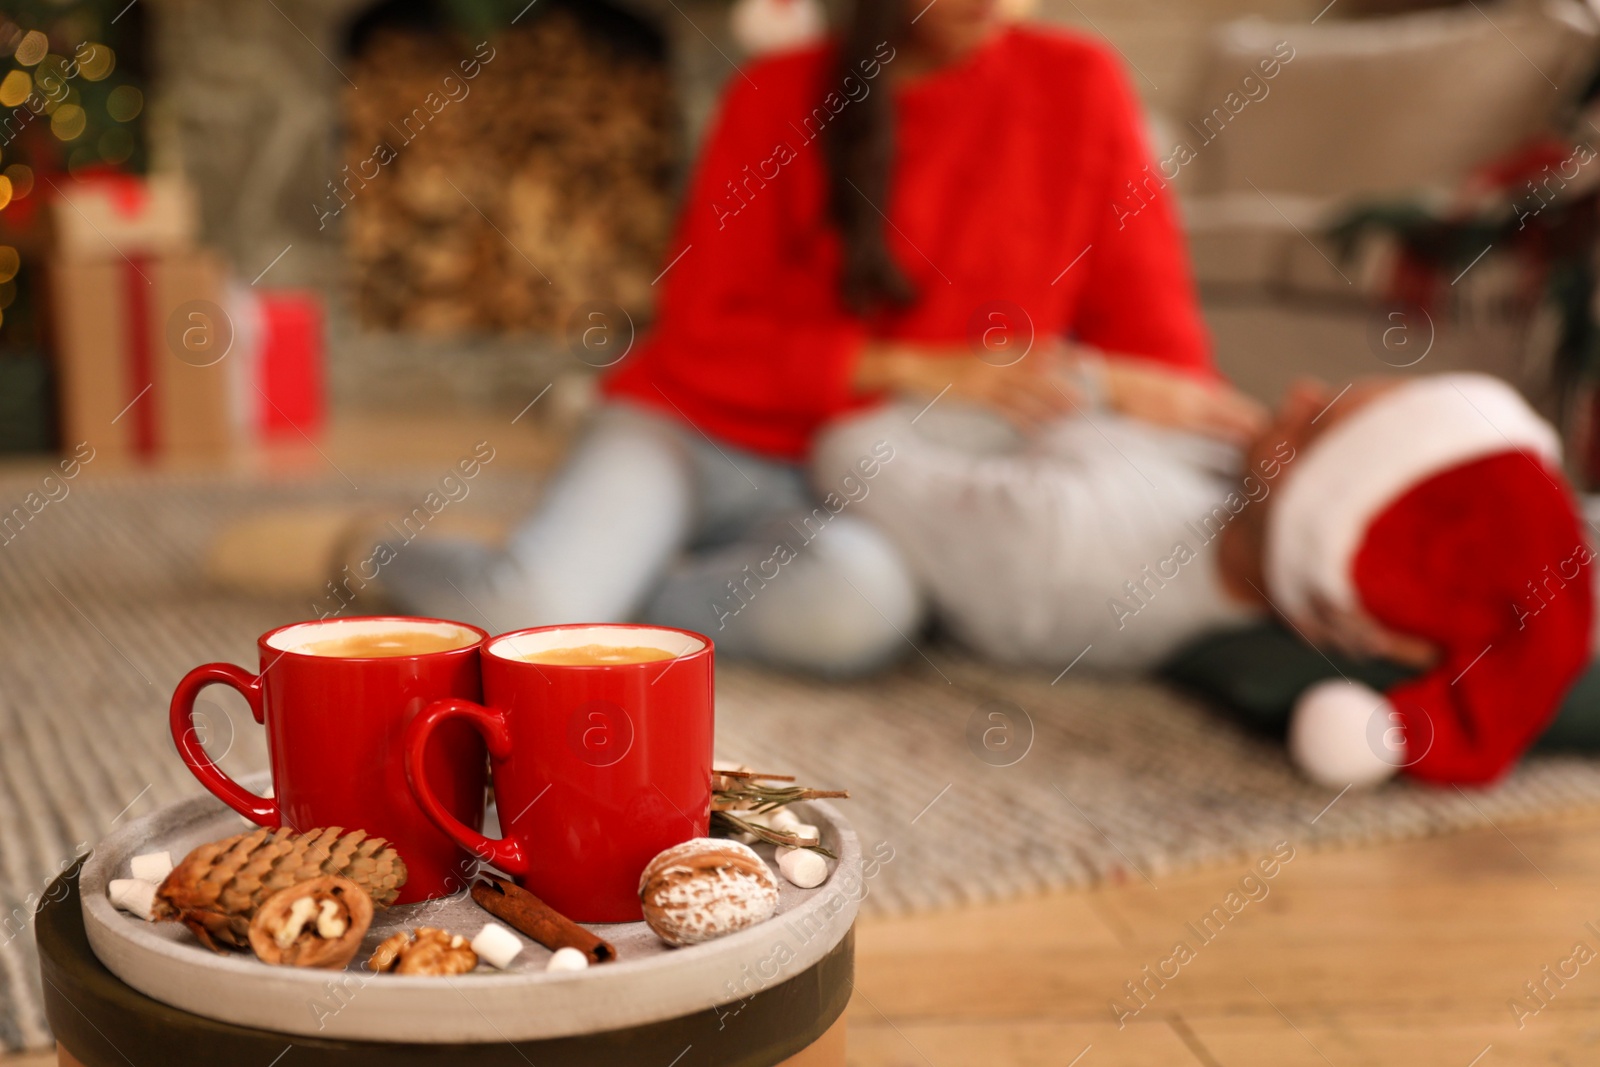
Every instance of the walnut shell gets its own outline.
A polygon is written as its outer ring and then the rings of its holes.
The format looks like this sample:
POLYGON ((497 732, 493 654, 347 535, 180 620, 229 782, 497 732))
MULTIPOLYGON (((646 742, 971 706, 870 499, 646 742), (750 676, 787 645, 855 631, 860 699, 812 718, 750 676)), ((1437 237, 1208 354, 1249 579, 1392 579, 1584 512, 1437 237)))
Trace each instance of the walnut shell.
POLYGON ((768 919, 776 912, 779 898, 777 882, 763 860, 750 848, 732 840, 704 838, 689 841, 659 853, 646 867, 641 876, 639 891, 645 921, 663 940, 673 945, 695 944, 726 935, 768 919))
POLYGON ((470 972, 478 965, 478 956, 465 938, 437 928, 419 927, 412 932, 398 931, 381 943, 366 964, 371 971, 424 976, 445 976, 470 972))
POLYGON ((356 954, 373 918, 374 905, 370 895, 355 882, 338 876, 326 876, 299 883, 274 893, 262 903, 249 923, 248 938, 251 948, 262 961, 271 964, 341 970, 356 954))

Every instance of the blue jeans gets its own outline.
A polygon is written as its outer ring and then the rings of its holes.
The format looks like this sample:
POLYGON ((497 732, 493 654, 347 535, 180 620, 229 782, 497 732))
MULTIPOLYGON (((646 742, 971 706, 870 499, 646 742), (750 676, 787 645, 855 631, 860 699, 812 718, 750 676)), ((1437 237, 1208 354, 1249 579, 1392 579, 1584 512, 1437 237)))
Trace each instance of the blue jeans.
POLYGON ((693 630, 711 636, 720 653, 832 676, 859 674, 879 668, 911 650, 923 617, 923 598, 900 554, 877 529, 844 507, 836 513, 817 508, 800 467, 715 441, 691 426, 633 405, 613 403, 602 408, 547 487, 537 509, 514 531, 503 554, 463 543, 419 543, 409 546, 384 571, 386 588, 399 607, 413 613, 480 621, 494 632, 553 623, 641 621, 693 630))

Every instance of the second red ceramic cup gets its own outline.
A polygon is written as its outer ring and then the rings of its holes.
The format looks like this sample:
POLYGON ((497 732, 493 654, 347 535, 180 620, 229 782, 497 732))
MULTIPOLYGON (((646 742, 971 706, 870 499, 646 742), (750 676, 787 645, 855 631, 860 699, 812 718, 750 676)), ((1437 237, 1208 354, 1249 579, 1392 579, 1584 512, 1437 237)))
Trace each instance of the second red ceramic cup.
POLYGON ((436 700, 412 721, 406 732, 406 771, 418 804, 446 835, 507 873, 555 909, 580 922, 626 922, 642 918, 637 883, 644 866, 661 850, 709 833, 713 736, 713 648, 710 639, 692 632, 660 627, 592 624, 544 627, 513 632, 488 641, 482 648, 483 704, 461 699, 436 700), (490 839, 457 818, 441 794, 430 757, 434 731, 469 724, 481 733, 489 751, 502 839, 490 839), (662 649, 670 658, 636 662, 584 662, 584 651, 662 649))

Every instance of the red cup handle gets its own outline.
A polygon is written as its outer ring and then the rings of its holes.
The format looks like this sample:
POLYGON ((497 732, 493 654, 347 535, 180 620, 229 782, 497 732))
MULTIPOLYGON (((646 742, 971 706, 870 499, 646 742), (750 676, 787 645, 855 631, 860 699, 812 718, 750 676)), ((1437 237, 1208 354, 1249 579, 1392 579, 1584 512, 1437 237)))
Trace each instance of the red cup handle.
POLYGON ((491 839, 461 823, 437 799, 425 777, 425 753, 434 729, 448 718, 463 718, 482 735, 494 764, 506 758, 511 752, 511 740, 503 713, 462 699, 448 698, 432 702, 408 724, 404 740, 405 772, 414 797, 424 812, 441 831, 466 850, 516 878, 525 877, 529 871, 528 852, 521 841, 510 835, 501 839, 491 839))
POLYGON ((264 722, 261 679, 234 664, 212 663, 195 668, 186 674, 175 689, 170 708, 170 729, 180 755, 201 784, 235 811, 259 825, 276 829, 282 824, 277 800, 252 794, 221 771, 203 748, 193 721, 194 703, 201 691, 211 684, 226 684, 243 695, 249 703, 256 722, 264 722))

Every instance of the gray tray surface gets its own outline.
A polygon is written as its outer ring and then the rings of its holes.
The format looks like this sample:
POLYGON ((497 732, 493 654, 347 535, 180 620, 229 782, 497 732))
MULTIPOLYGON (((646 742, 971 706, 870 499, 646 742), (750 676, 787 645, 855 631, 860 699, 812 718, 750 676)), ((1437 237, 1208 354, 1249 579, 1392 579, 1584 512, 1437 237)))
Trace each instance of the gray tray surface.
POLYGON ((780 886, 780 907, 774 919, 715 941, 685 948, 669 948, 643 922, 590 926, 618 948, 619 961, 576 972, 545 972, 550 951, 524 937, 525 949, 506 972, 483 963, 472 973, 449 978, 375 975, 360 966, 380 941, 396 930, 430 924, 472 938, 492 918, 465 894, 379 912, 356 959, 344 973, 269 966, 248 953, 218 955, 207 950, 179 923, 146 923, 111 907, 105 891, 110 880, 127 876, 134 855, 167 849, 176 863, 197 845, 248 830, 251 825, 207 794, 146 815, 102 841, 84 867, 81 883, 85 927, 95 955, 119 978, 150 997, 211 1018, 295 1034, 355 1040, 438 1042, 535 1040, 639 1025, 739 1001, 813 966, 848 933, 865 891, 858 838, 832 805, 822 802, 795 805, 796 812, 820 828, 823 844, 836 854, 828 880, 813 890, 800 890, 778 875, 770 846, 757 845, 780 886))

